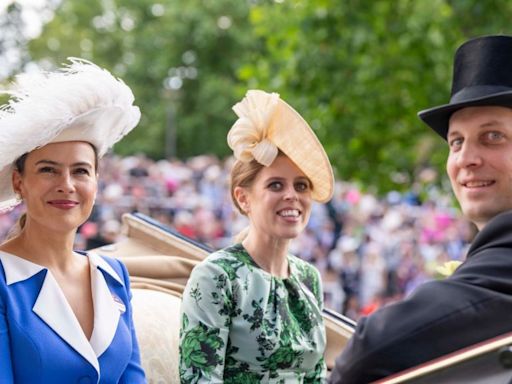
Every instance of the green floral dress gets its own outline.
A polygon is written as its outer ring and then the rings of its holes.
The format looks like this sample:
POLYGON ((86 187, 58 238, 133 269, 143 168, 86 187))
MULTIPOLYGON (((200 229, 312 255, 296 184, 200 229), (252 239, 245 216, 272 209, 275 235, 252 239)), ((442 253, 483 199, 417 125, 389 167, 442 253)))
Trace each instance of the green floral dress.
POLYGON ((180 375, 182 383, 325 383, 326 369, 323 356, 326 340, 321 308, 323 304, 321 283, 318 271, 314 267, 294 256, 288 255, 290 277, 285 279, 275 277, 258 267, 240 243, 212 254, 194 268, 184 293, 182 307, 182 321, 180 333, 180 375))

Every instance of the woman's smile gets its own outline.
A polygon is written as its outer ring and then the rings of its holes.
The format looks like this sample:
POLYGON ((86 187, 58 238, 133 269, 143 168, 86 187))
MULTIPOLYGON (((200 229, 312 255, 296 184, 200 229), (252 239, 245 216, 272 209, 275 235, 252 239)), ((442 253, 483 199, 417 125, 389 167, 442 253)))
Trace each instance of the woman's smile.
POLYGON ((71 200, 64 200, 61 199, 57 200, 51 200, 47 203, 56 208, 67 210, 74 208, 79 205, 79 202, 71 200))

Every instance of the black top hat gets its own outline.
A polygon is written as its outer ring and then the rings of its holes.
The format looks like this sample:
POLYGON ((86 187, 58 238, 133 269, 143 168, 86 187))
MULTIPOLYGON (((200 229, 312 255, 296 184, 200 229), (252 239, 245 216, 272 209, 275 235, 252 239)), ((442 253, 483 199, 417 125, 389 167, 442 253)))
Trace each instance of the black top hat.
POLYGON ((453 79, 450 103, 440 106, 421 111, 418 114, 421 119, 446 140, 449 120, 454 112, 467 106, 499 106, 512 107, 512 36, 484 36, 467 41, 457 49, 454 60, 453 79))

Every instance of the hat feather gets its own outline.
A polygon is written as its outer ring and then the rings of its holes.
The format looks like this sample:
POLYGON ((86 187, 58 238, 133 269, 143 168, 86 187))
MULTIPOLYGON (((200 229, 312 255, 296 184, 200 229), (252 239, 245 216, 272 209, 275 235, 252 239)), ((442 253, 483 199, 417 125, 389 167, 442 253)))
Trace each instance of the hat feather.
MULTIPOLYGON (((111 115, 110 110, 118 112, 119 117, 115 121, 108 124, 95 115, 88 121, 88 125, 81 130, 80 140, 90 141, 96 148, 100 156, 136 126, 140 118, 139 108, 133 105, 134 96, 130 88, 121 80, 115 77, 108 71, 87 60, 76 58, 68 58, 69 64, 53 72, 42 72, 22 74, 17 76, 12 89, 2 92, 11 95, 9 102, 0 108, 0 144, 4 150, 0 152, 0 171, 9 166, 20 156, 55 140, 75 122, 97 111, 105 110, 104 115, 111 115)), ((0 184, 0 205, 13 196, 5 196, 3 186, 0 184)))

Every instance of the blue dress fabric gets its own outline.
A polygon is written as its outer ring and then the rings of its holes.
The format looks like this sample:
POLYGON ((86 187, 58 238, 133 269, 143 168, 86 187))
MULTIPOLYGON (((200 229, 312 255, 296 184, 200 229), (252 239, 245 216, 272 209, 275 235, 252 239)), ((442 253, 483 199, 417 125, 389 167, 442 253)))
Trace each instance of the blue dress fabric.
POLYGON ((132 318, 131 297, 128 272, 120 261, 94 254, 80 255, 76 257, 88 257, 91 275, 91 287, 94 309, 94 328, 90 339, 86 338, 70 306, 52 274, 48 269, 11 254, 0 251, 0 384, 19 383, 42 384, 99 383, 103 384, 124 383, 136 384, 147 383, 140 362, 140 355, 132 318))

